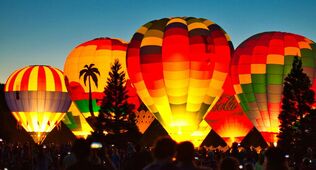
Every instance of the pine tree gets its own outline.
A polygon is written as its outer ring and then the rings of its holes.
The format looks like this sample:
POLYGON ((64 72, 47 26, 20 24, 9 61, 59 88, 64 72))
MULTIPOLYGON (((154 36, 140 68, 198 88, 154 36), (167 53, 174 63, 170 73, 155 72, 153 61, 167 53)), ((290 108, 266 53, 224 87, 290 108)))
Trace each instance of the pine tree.
POLYGON ((99 112, 98 121, 98 125, 97 130, 98 128, 99 133, 107 132, 109 136, 114 135, 124 136, 125 138, 129 138, 129 136, 138 136, 130 134, 138 134, 139 132, 135 122, 136 115, 133 111, 135 105, 128 103, 127 98, 128 100, 128 92, 125 85, 126 83, 125 76, 125 72, 120 70, 122 67, 118 60, 115 60, 114 64, 111 66, 111 70, 109 73, 109 77, 107 80, 107 85, 104 90, 105 97, 103 98, 101 106, 99 112))
POLYGON ((305 138, 308 125, 307 117, 311 112, 311 106, 314 102, 314 93, 311 89, 311 82, 308 76, 303 72, 302 65, 302 61, 297 57, 295 57, 292 66, 291 72, 287 76, 284 81, 283 97, 282 102, 282 108, 281 112, 279 116, 280 126, 280 132, 278 136, 279 137, 278 146, 282 148, 299 159, 299 158, 302 153, 307 146, 307 142, 305 138))
POLYGON ((303 122, 307 128, 305 129, 305 133, 304 138, 306 142, 307 146, 305 147, 309 148, 308 147, 312 148, 315 152, 316 148, 316 116, 316 109, 313 109, 311 112, 311 113, 304 117, 304 121, 303 122))

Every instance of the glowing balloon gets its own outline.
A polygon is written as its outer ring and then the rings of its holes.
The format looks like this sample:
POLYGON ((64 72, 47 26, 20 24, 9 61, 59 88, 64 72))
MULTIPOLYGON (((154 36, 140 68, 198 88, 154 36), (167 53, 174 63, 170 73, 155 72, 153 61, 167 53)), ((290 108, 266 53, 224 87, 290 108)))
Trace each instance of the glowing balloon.
POLYGON ((316 56, 316 44, 312 41, 302 36, 294 34, 281 32, 266 32, 252 36, 241 44, 235 51, 232 63, 232 67, 231 71, 233 84, 238 97, 238 99, 245 112, 256 128, 260 131, 266 142, 271 143, 276 142, 277 138, 276 136, 279 131, 279 123, 278 116, 280 112, 283 87, 283 81, 291 69, 294 56, 299 56, 302 60, 303 70, 310 78, 314 85, 316 80, 315 68, 316 56))
POLYGON ((88 135, 90 135, 93 130, 89 124, 87 122, 74 103, 72 103, 68 111, 64 117, 62 121, 72 132, 77 138, 84 138, 86 139, 88 135))
POLYGON ((189 17, 177 18, 166 18, 152 21, 142 26, 133 36, 127 50, 127 63, 130 79, 136 89, 139 96, 144 103, 155 116, 167 131, 171 137, 178 141, 192 139, 197 139, 201 143, 211 129, 203 119, 204 115, 216 102, 222 93, 222 86, 226 78, 229 68, 229 64, 233 47, 228 36, 221 27, 206 19, 189 17), (202 128, 203 133, 199 129, 200 124, 202 128))
MULTIPOLYGON (((141 102, 137 94, 136 90, 132 84, 131 83, 129 79, 126 82, 126 88, 128 92, 128 97, 127 102, 131 104, 134 104, 135 106, 133 110, 135 113, 139 107, 141 102)), ((127 70, 125 70, 126 72, 127 75, 127 70)))
POLYGON ((155 118, 151 112, 142 110, 141 111, 137 111, 135 112, 136 118, 136 124, 139 130, 143 135, 145 132, 151 124, 155 119, 155 118))
POLYGON ((224 84, 224 93, 215 105, 211 110, 205 117, 205 120, 219 136, 221 136, 228 145, 231 146, 233 142, 240 143, 253 127, 252 123, 247 117, 243 111, 241 107, 234 96, 235 93, 231 82, 231 78, 232 77, 228 76, 224 84))
POLYGON ((122 41, 117 39, 105 38, 98 38, 93 40, 83 43, 73 49, 66 59, 64 67, 64 73, 67 80, 66 84, 72 100, 74 101, 77 107, 86 119, 93 115, 91 115, 89 109, 89 92, 91 92, 92 105, 92 109, 94 116, 98 116, 101 102, 104 96, 104 91, 112 64, 117 58, 122 66, 122 70, 127 74, 126 67, 126 43, 122 41))
POLYGON ((68 109, 71 103, 64 81, 63 73, 59 70, 50 66, 37 65, 35 66, 30 66, 17 70, 13 73, 10 76, 7 80, 5 87, 5 99, 13 115, 21 126, 30 134, 36 143, 41 143, 49 132, 61 121, 68 109))

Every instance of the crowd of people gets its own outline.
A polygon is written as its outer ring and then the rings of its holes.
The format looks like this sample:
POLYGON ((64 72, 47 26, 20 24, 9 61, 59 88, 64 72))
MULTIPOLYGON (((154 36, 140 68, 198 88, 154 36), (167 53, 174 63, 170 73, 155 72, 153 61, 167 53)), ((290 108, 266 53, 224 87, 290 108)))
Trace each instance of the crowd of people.
MULTIPOLYGON (((234 143, 230 149, 226 151, 212 150, 207 150, 204 146, 198 149, 194 148, 193 144, 188 141, 177 143, 170 138, 166 137, 160 137, 152 147, 142 147, 129 142, 126 148, 120 148, 113 145, 106 146, 101 143, 88 141, 80 138, 72 143, 60 145, 56 144, 35 145, 29 143, 19 144, 15 144, 0 142, 0 170, 91 170, 184 170, 235 170, 239 169, 252 170, 289 170, 293 169, 293 163, 280 149, 273 147, 265 149, 259 153, 255 150, 251 148, 242 148, 234 143)), ((316 170, 315 152, 310 151, 299 166, 295 166, 302 170, 316 170)))

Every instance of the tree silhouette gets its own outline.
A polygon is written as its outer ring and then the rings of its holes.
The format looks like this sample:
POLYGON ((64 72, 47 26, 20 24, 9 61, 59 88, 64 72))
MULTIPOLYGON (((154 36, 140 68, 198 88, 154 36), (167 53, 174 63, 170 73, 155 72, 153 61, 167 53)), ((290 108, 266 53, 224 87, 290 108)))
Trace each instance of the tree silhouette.
POLYGON ((311 148, 315 151, 316 149, 316 116, 316 109, 314 109, 306 116, 305 116, 302 122, 306 128, 304 138, 306 142, 306 148, 310 147, 311 148))
MULTIPOLYGON (((136 116, 133 110, 136 105, 128 103, 128 92, 126 88, 125 72, 121 70, 121 65, 117 59, 111 67, 111 71, 109 73, 109 77, 107 80, 107 85, 104 90, 105 97, 103 98, 101 106, 99 111, 99 115, 97 121, 98 127, 97 125, 98 132, 103 133, 104 129, 110 135, 123 136, 127 140, 129 140, 127 136, 131 136, 130 133, 135 135, 131 135, 135 137, 140 133, 136 125, 135 120, 136 116)), ((117 139, 118 140, 125 140, 123 138, 117 139)))
POLYGON ((98 87, 98 81, 97 74, 100 75, 100 73, 98 69, 93 66, 96 64, 91 64, 88 66, 89 65, 85 65, 83 69, 80 71, 79 78, 81 78, 83 76, 85 87, 88 79, 89 91, 89 110, 91 115, 93 119, 95 119, 94 110, 93 112, 92 104, 92 100, 91 83, 91 77, 96 87, 98 87))
POLYGON ((311 82, 308 76, 303 72, 302 65, 302 61, 298 57, 294 57, 291 71, 284 80, 284 84, 282 104, 282 108, 281 112, 279 116, 280 126, 280 132, 278 136, 279 137, 278 146, 289 152, 295 160, 301 160, 302 155, 306 150, 308 146, 307 145, 306 137, 308 129, 310 125, 306 119, 311 112, 311 107, 314 102, 314 93, 311 89, 311 82))

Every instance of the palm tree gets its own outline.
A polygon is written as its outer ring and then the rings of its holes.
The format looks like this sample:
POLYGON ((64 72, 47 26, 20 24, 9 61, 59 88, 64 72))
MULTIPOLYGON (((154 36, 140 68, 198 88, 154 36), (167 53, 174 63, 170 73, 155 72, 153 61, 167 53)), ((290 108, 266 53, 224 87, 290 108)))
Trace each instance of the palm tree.
POLYGON ((91 83, 91 77, 96 87, 98 87, 98 81, 97 74, 100 75, 100 73, 98 69, 93 66, 96 64, 91 64, 88 66, 89 65, 85 65, 83 69, 80 72, 79 77, 79 79, 82 75, 84 79, 84 83, 86 87, 86 82, 88 78, 89 92, 89 110, 92 117, 93 118, 95 118, 92 106, 92 100, 91 83))

